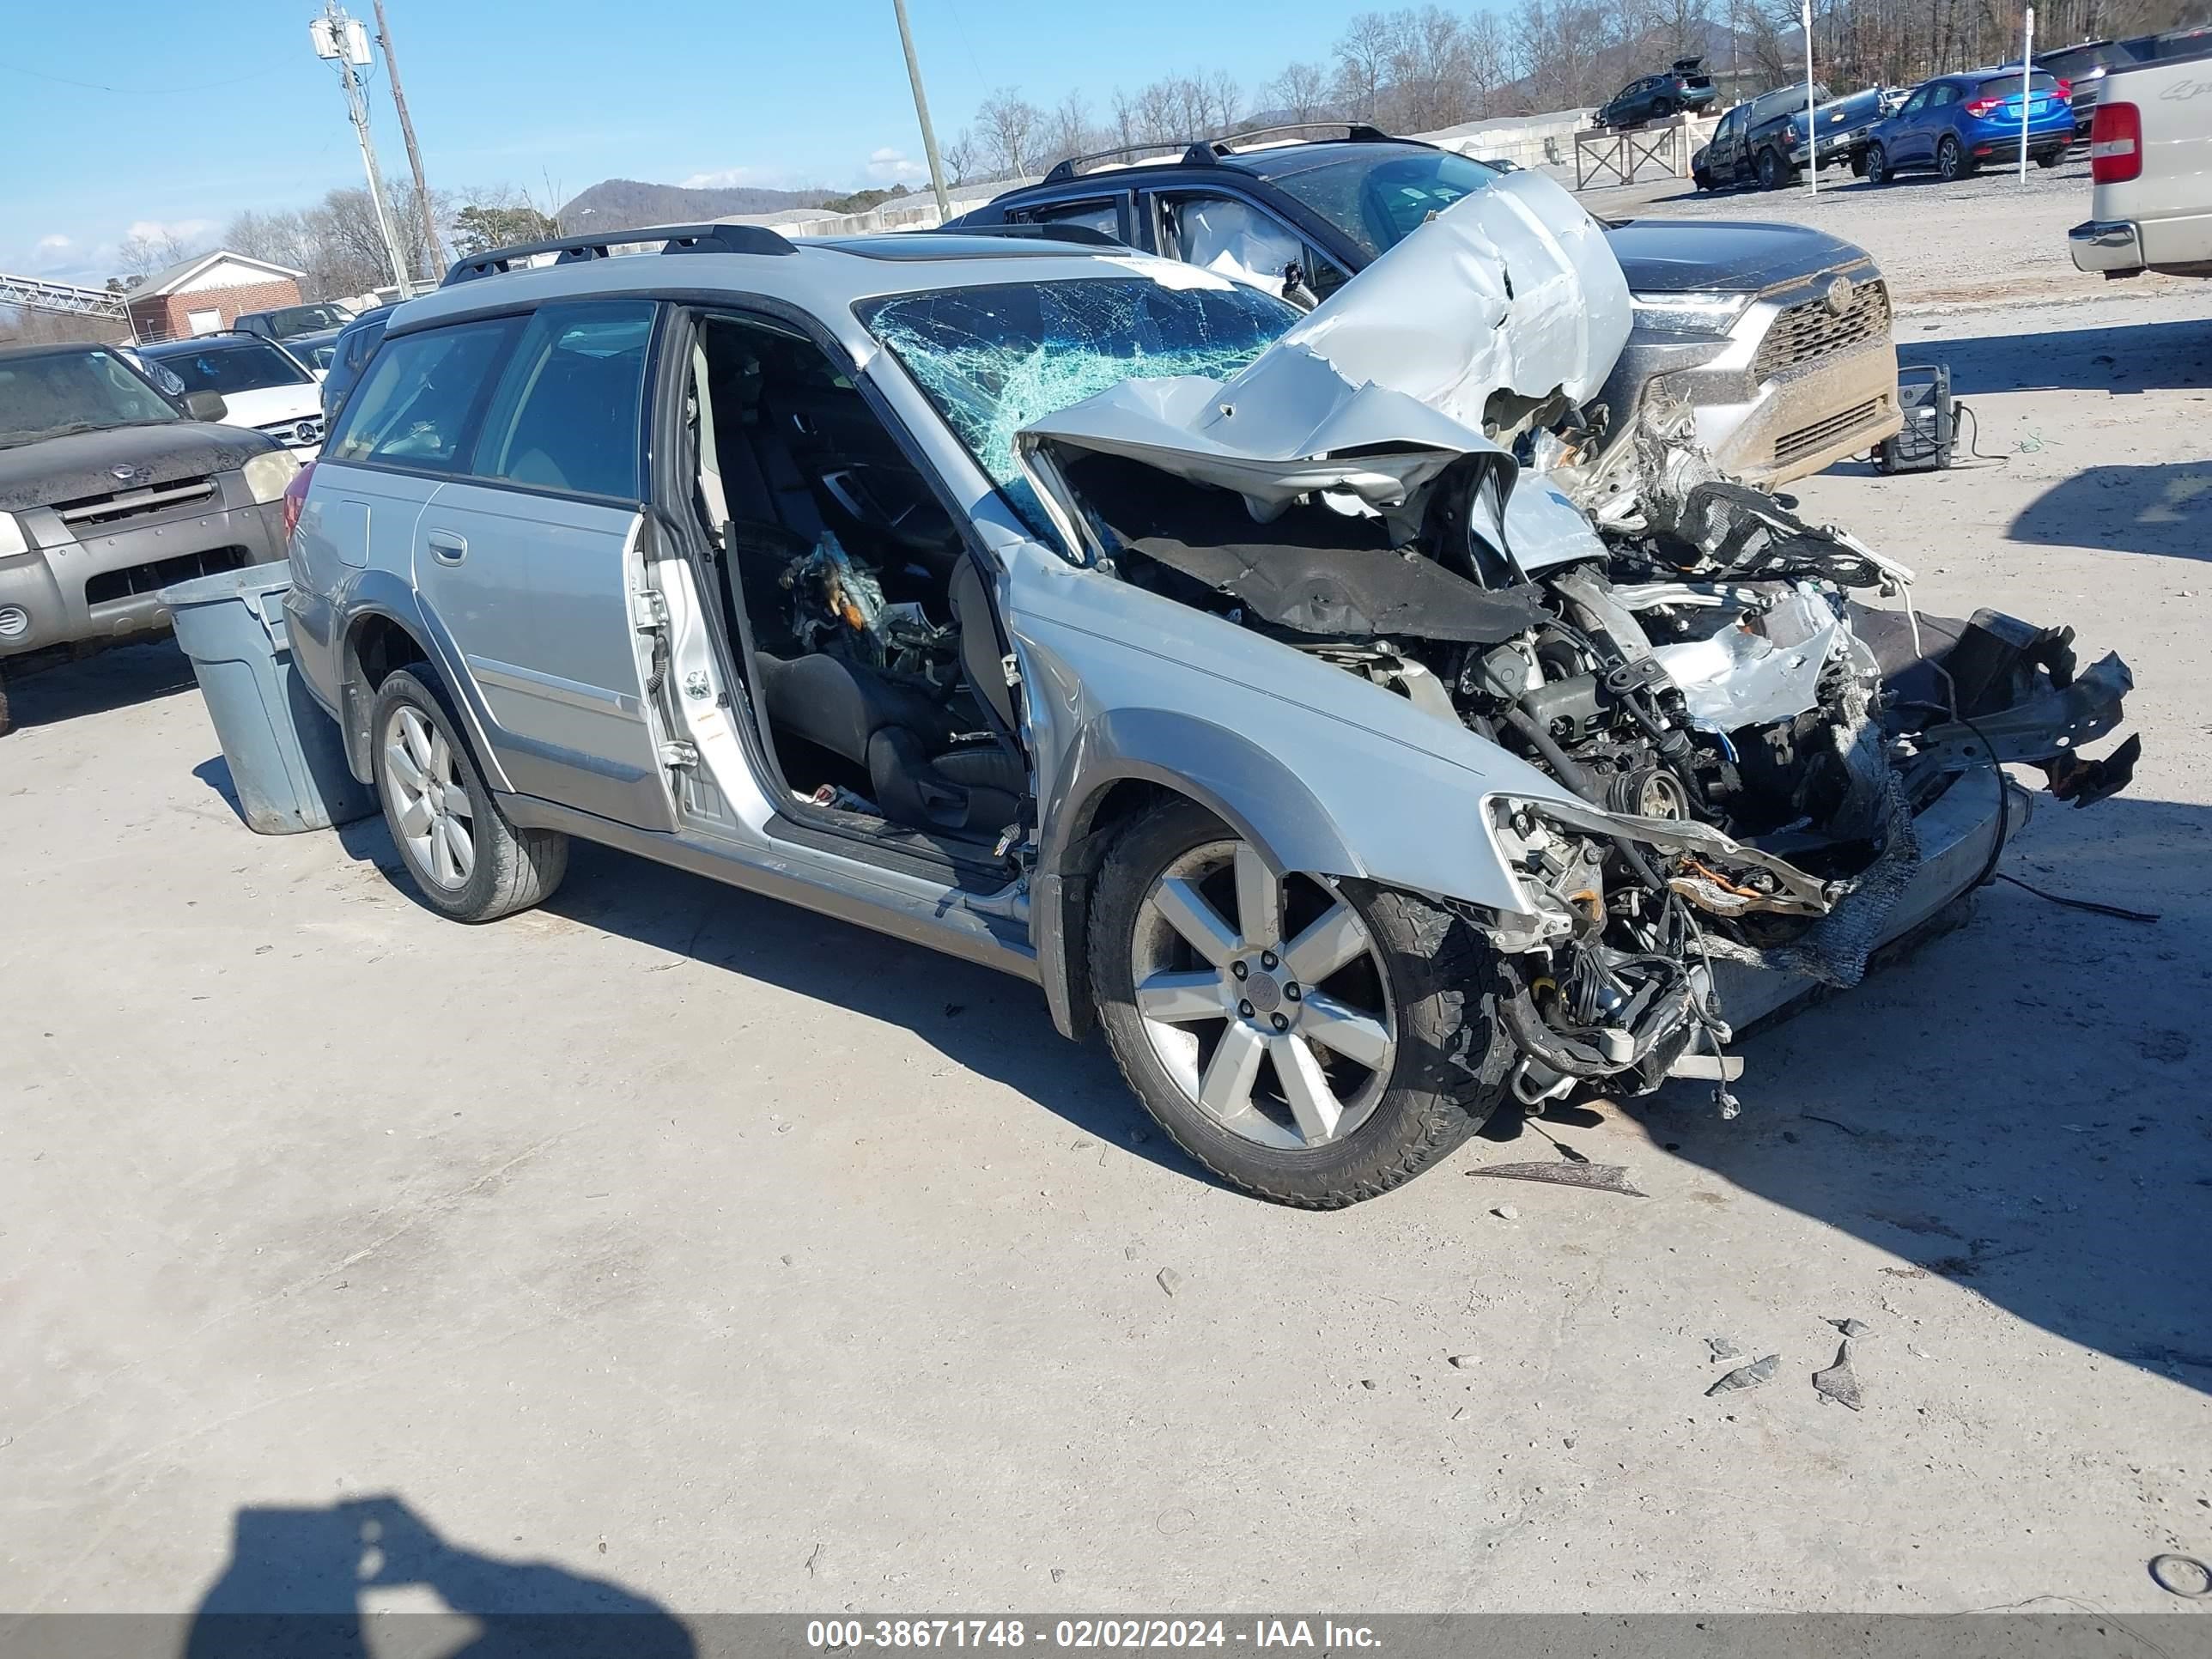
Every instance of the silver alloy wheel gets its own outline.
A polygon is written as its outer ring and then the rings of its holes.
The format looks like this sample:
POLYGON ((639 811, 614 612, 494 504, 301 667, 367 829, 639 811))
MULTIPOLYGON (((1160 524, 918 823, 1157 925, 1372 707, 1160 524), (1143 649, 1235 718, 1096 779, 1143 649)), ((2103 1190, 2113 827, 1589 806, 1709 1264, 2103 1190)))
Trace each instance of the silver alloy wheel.
POLYGON ((417 872, 442 888, 457 890, 467 884, 476 862, 471 805, 460 780, 458 760, 445 737, 420 711, 402 703, 387 726, 383 755, 386 785, 410 862, 417 872))
POLYGON ((1267 1147, 1308 1150, 1347 1137, 1368 1117, 1386 1091, 1395 1060, 1396 1018, 1382 956, 1356 909, 1325 881, 1297 877, 1295 891, 1270 871, 1254 848, 1228 839, 1193 848, 1159 873, 1140 908, 1130 945, 1136 1006, 1154 1054, 1188 1100, 1233 1133, 1267 1147))

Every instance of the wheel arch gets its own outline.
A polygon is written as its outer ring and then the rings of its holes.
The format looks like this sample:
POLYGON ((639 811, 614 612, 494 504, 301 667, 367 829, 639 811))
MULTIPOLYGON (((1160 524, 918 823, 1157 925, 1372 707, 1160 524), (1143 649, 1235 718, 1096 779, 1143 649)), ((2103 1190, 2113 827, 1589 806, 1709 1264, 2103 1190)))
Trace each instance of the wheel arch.
POLYGON ((422 610, 411 589, 394 580, 356 595, 348 612, 339 656, 339 703, 349 768, 359 781, 372 782, 370 718, 379 687, 392 670, 413 664, 427 667, 450 696, 487 787, 510 793, 509 784, 486 737, 486 725, 467 676, 453 672, 458 657, 452 641, 422 610))
POLYGON ((1039 972, 1055 1026, 1071 1038, 1085 1036, 1093 1022, 1085 949, 1093 883, 1119 829, 1164 799, 1179 798, 1196 804, 1255 848, 1279 875, 1296 871, 1356 876, 1368 873, 1324 805, 1285 764, 1242 735, 1207 720, 1170 710, 1121 709, 1096 718, 1078 735, 1045 812, 1030 918, 1039 972))

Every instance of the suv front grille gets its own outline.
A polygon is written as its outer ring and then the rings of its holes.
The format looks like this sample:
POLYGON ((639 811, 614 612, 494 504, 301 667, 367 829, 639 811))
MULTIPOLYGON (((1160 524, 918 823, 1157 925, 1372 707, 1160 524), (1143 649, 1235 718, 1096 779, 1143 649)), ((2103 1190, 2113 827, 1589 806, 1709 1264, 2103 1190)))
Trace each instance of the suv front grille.
POLYGON ((75 528, 99 528, 137 518, 191 509, 213 500, 216 486, 210 477, 176 479, 162 484, 130 489, 55 503, 54 509, 64 523, 75 528))
POLYGON ((1752 367, 1754 380, 1764 380, 1871 340, 1887 337, 1893 318, 1885 283, 1876 280, 1856 284, 1851 300, 1840 315, 1831 311, 1824 300, 1816 298, 1790 307, 1778 315, 1761 342, 1752 367))
POLYGON ((242 568, 249 562, 248 550, 240 545, 204 550, 94 574, 84 585, 87 607, 95 607, 142 595, 194 577, 242 568))
POLYGON ((1783 434, 1776 442, 1774 453, 1777 463, 1786 463, 1824 449, 1859 426, 1873 422, 1881 412, 1882 401, 1878 398, 1861 404, 1808 426, 1783 434))

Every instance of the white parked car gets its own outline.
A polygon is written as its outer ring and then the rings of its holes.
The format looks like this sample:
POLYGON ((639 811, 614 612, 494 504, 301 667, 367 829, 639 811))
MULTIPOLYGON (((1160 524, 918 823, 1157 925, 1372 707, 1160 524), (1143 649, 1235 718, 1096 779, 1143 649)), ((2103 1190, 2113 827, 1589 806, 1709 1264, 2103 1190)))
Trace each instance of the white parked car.
POLYGON ((164 370, 179 383, 175 395, 212 391, 228 405, 228 423, 256 428, 290 449, 303 464, 319 453, 325 427, 320 395, 321 374, 283 347, 252 333, 228 331, 139 347, 137 354, 158 379, 164 370))
POLYGON ((2106 71, 2093 117, 2090 142, 2093 186, 2092 218, 2068 233, 2075 266, 2116 279, 2150 270, 2172 275, 2212 276, 2212 32, 2199 30, 2150 42, 2157 55, 2106 71))

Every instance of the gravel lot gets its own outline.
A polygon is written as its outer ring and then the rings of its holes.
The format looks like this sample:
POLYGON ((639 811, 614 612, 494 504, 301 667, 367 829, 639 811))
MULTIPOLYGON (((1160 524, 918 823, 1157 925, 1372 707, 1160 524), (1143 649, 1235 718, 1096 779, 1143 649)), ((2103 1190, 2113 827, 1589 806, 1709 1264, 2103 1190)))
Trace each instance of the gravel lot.
POLYGON ((2011 182, 1645 204, 1650 212, 1809 216, 1875 248, 1908 304, 1902 343, 1953 362, 1992 463, 1894 480, 1845 465, 1802 488, 1808 507, 1919 567, 1929 609, 2002 605, 2130 658, 2147 754, 2131 793, 2087 814, 2042 810, 2004 866, 2033 884, 2161 913, 2152 927, 2062 909, 2000 884, 1970 922, 1888 974, 1748 1043, 1744 1115, 1723 1124, 1695 1090, 1547 1126, 1593 1159, 1628 1164, 1648 1199, 1467 1178, 1480 1164, 1551 1155, 1537 1133, 1486 1139, 1386 1200, 1322 1217, 1253 1203, 1212 1187, 1145 1127, 1101 1049, 1060 1043, 1033 990, 684 876, 587 848, 547 909, 473 931, 435 920, 395 884, 381 827, 271 841, 242 830, 190 677, 171 647, 142 647, 23 684, 0 758, 0 834, 17 872, 0 961, 0 1609, 187 1611, 199 1605, 409 1605, 406 1592, 359 1586, 349 1500, 389 1493, 455 1552, 545 1567, 532 1585, 604 1583, 672 1609, 1972 1609, 2004 1605, 2171 1612, 2144 1564, 2162 1549, 2212 1556, 2212 1297, 2201 1269, 2212 1192, 2203 1012, 2212 987, 2206 527, 2212 495, 2212 285, 2098 289, 2063 264, 2086 191, 2074 167, 2017 196, 2011 182), (1860 1318, 1861 1413, 1814 1394, 1844 1317, 1860 1318), (1711 1335, 1782 1364, 1762 1389, 1709 1399, 1711 1335), (2035 304, 1961 307, 2020 283, 2035 304))
POLYGON ((1788 221, 1815 226, 1866 248, 1882 266, 1901 305, 1927 307, 2031 297, 2087 297, 2104 292, 2183 295, 2188 289, 2185 280, 2148 276, 2119 286, 2078 271, 2070 262, 2066 239, 2067 228, 2090 218, 2090 185, 2086 150, 2078 147, 2055 169, 2030 168, 2024 185, 2011 171, 1991 172, 1949 185, 1928 173, 1910 173, 1877 190, 1833 167, 1823 173, 1817 198, 1802 187, 1769 193, 1746 190, 1701 196, 1686 181, 1664 181, 1584 193, 1590 210, 1609 219, 1647 215, 1717 221, 1788 221))

